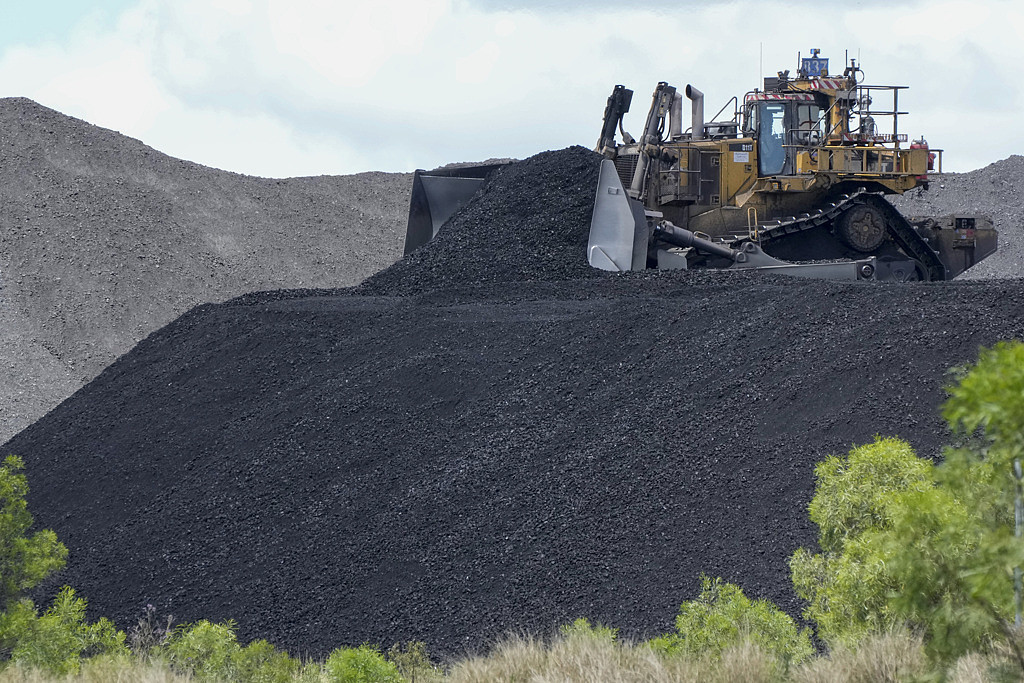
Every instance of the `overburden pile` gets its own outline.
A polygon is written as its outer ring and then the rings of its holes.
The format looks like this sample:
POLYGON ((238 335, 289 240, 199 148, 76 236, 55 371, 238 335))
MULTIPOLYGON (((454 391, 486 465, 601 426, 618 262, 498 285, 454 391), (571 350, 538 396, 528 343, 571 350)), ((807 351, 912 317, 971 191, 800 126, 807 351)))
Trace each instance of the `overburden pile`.
POLYGON ((3 447, 26 458, 37 523, 54 529, 72 551, 68 569, 59 577, 89 598, 91 610, 129 626, 148 602, 179 620, 236 619, 242 638, 263 637, 296 653, 323 654, 337 645, 422 640, 438 655, 476 649, 509 630, 545 631, 581 615, 617 627, 634 638, 668 630, 680 602, 695 597, 701 572, 730 581, 797 614, 786 561, 795 548, 814 544, 815 530, 807 518, 815 462, 883 434, 906 438, 924 455, 936 457, 949 438, 937 413, 949 367, 976 359, 977 347, 1024 335, 1024 284, 1019 280, 902 284, 824 282, 721 272, 609 274, 587 268, 583 250, 599 156, 573 148, 542 154, 502 170, 432 244, 353 290, 265 293, 198 307, 148 337, 69 400, 3 447))

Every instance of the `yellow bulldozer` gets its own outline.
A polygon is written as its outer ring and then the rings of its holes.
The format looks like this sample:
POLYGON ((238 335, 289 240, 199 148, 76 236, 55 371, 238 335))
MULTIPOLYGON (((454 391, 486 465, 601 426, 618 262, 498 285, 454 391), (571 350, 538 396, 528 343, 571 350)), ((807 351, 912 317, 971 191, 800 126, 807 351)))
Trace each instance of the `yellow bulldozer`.
MULTIPOLYGON (((975 215, 906 218, 884 197, 926 187, 931 176, 942 171, 942 150, 930 149, 924 138, 910 142, 900 128, 899 94, 906 86, 865 85, 863 70, 851 59, 839 76, 829 74, 828 60, 812 49, 810 58, 799 56, 795 77, 783 70, 740 98, 734 96, 710 121, 704 118, 704 95, 690 84, 681 91, 665 82, 657 84, 640 140, 627 133, 622 122, 632 100, 632 91, 618 84, 608 99, 596 151, 604 155, 596 194, 587 255, 590 266, 618 272, 648 268, 703 268, 759 269, 806 277, 861 280, 948 280, 996 251, 997 235, 990 220, 975 215), (684 131, 683 98, 690 100, 691 125, 684 131)), ((444 222, 483 182, 493 167, 480 166, 430 173, 419 171, 415 177, 406 246, 407 253, 432 237, 444 222)))

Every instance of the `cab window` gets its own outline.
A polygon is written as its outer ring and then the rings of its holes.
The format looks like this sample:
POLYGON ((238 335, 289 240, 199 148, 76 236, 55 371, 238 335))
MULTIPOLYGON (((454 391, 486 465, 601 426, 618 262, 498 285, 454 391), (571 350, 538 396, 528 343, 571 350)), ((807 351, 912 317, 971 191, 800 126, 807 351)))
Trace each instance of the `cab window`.
POLYGON ((786 110, 785 103, 776 103, 767 102, 759 104, 758 121, 758 162, 760 176, 781 174, 786 162, 785 138, 786 126, 785 128, 786 110))
POLYGON ((821 117, 821 108, 814 104, 799 104, 796 108, 796 140, 797 144, 812 146, 819 145, 823 137, 822 133, 820 115, 821 117))

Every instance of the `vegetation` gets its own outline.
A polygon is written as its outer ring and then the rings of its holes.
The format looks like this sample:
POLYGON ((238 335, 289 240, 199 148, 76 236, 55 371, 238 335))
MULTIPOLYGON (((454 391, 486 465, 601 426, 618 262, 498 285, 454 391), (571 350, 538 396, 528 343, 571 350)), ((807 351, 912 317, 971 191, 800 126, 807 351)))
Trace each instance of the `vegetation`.
POLYGON ((765 653, 778 659, 783 669, 810 657, 814 652, 808 631, 799 631, 791 618, 769 602, 762 600, 751 601, 737 586, 703 576, 701 592, 698 598, 683 604, 675 621, 676 632, 651 640, 649 644, 655 651, 668 656, 682 654, 692 657, 706 657, 719 660, 726 650, 748 643, 760 648, 765 653))
POLYGON ((50 530, 38 531, 30 536, 26 534, 33 525, 33 519, 27 508, 26 496, 28 492, 27 478, 22 472, 24 466, 21 458, 11 455, 6 458, 0 466, 0 612, 6 611, 27 592, 48 575, 64 566, 67 556, 67 550, 50 530))
POLYGON ((103 654, 114 655, 126 655, 125 634, 116 630, 111 622, 104 618, 93 624, 85 622, 86 601, 75 596, 75 591, 66 585, 56 597, 52 606, 40 617, 31 602, 23 599, 2 616, 2 628, 6 640, 13 643, 10 656, 13 661, 60 674, 76 673, 79 669, 82 658, 103 654))
POLYGON ((976 365, 958 369, 942 413, 963 444, 947 450, 941 465, 917 456, 906 441, 879 437, 842 457, 831 456, 815 468, 816 490, 808 512, 820 531, 817 553, 801 548, 789 563, 795 589, 808 602, 805 613, 828 652, 815 654, 810 635, 769 602, 747 598, 739 587, 705 575, 699 596, 681 604, 673 632, 639 644, 621 639, 616 629, 581 618, 563 626, 550 640, 513 636, 494 645, 488 654, 447 663, 443 668, 432 662, 423 643, 396 645, 385 653, 369 644, 335 650, 322 662, 299 661, 265 641, 239 644, 233 622, 178 625, 157 619, 152 605, 127 636, 106 620, 85 622, 86 601, 66 585, 42 616, 25 593, 66 562, 67 551, 50 531, 34 531, 24 498, 28 490, 21 460, 11 455, 0 468, 0 683, 41 683, 50 681, 255 682, 351 682, 602 681, 849 681, 942 680, 954 682, 1020 680, 1024 674, 1024 633, 1014 627, 1013 571, 1024 564, 1024 545, 1013 533, 1013 503, 1019 484, 1014 466, 1024 457, 1024 344, 1014 342, 983 351, 976 365))
POLYGON ((817 625, 819 635, 833 646, 851 643, 894 626, 905 625, 922 633, 926 650, 932 658, 947 663, 972 651, 988 652, 996 643, 1010 647, 1024 672, 1024 661, 1013 626, 1013 569, 1024 564, 1024 546, 1013 535, 1013 504, 1016 486, 1013 463, 1024 451, 1024 344, 1002 344, 983 352, 977 366, 957 370, 959 378, 942 410, 953 429, 969 439, 970 447, 950 448, 939 466, 916 456, 909 444, 898 440, 877 438, 873 444, 854 449, 846 458, 831 457, 816 468, 817 486, 809 511, 819 530, 820 554, 799 550, 790 561, 795 590, 810 603, 804 614, 817 625))

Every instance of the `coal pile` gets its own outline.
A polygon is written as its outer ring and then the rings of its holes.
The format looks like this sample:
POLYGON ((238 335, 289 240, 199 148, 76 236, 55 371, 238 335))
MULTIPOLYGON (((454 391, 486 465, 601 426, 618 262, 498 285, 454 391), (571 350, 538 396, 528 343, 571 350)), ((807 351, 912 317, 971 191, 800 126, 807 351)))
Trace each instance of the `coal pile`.
POLYGON ((62 114, 23 98, 0 98, 0 441, 6 440, 63 400, 141 339, 199 303, 222 301, 249 291, 287 287, 351 286, 395 261, 401 254, 411 175, 379 173, 279 180, 238 175, 169 157, 133 139, 62 114))
POLYGON ((813 544, 816 533, 806 514, 815 462, 883 434, 907 438, 923 455, 938 457, 947 437, 938 413, 948 367, 975 359, 979 346, 1024 335, 1024 282, 1005 280, 915 284, 841 283, 723 272, 609 274, 586 268, 581 245, 592 197, 581 175, 595 172, 596 156, 574 147, 533 157, 494 176, 484 194, 430 246, 353 290, 265 293, 198 307, 143 340, 78 393, 1 448, 26 458, 37 522, 53 529, 72 551, 69 566, 48 589, 67 581, 89 598, 91 611, 128 627, 148 602, 182 620, 235 618, 243 638, 264 637, 297 653, 322 654, 339 645, 424 640, 434 654, 460 654, 512 629, 542 632, 582 615, 621 628, 626 636, 646 636, 669 629, 679 604, 697 593, 700 572, 720 576, 797 614, 786 562, 796 547, 813 544), (554 188, 578 188, 587 196, 559 195, 554 188))
POLYGON ((578 280, 598 276, 585 260, 595 192, 602 156, 579 146, 564 150, 539 154, 524 162, 499 168, 471 202, 441 228, 440 238, 433 240, 386 270, 368 279, 356 290, 363 294, 414 294, 430 289, 488 285, 504 282, 578 280))

